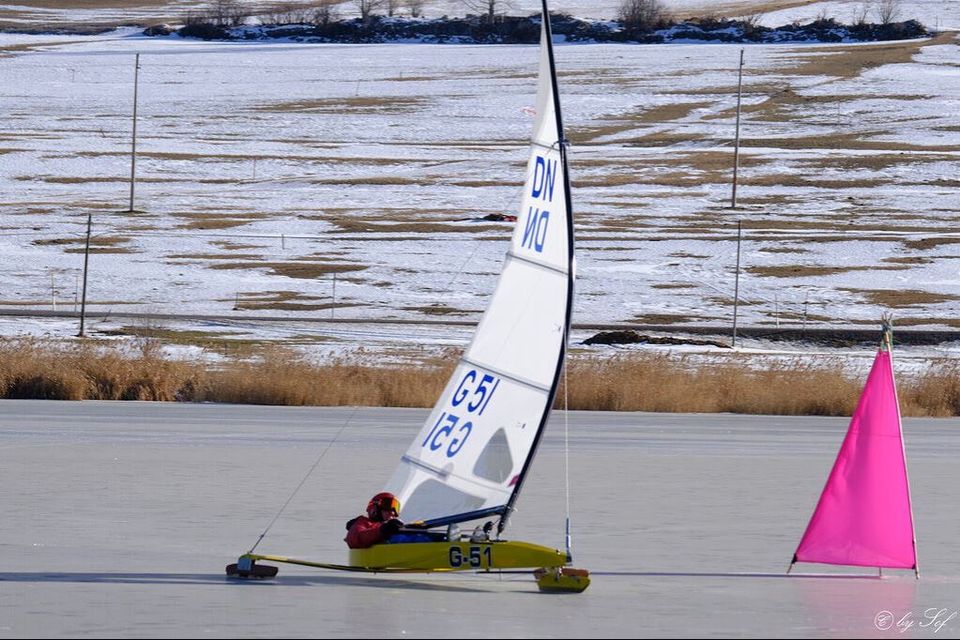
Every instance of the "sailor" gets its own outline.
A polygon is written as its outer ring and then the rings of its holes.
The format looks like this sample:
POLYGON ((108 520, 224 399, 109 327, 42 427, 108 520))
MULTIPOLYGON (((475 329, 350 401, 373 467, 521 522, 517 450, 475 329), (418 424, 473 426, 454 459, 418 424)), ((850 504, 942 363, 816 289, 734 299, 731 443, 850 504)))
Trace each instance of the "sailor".
POLYGON ((377 494, 368 502, 365 515, 361 515, 346 522, 347 533, 345 540, 349 548, 367 548, 379 543, 385 542, 403 526, 403 522, 399 518, 400 502, 391 492, 382 492, 377 494))
POLYGON ((444 541, 448 539, 445 533, 429 531, 414 524, 406 526, 399 517, 400 502, 391 492, 380 492, 367 503, 366 516, 362 515, 350 520, 346 523, 347 533, 345 540, 348 546, 353 549, 366 548, 383 543, 406 543, 444 541))

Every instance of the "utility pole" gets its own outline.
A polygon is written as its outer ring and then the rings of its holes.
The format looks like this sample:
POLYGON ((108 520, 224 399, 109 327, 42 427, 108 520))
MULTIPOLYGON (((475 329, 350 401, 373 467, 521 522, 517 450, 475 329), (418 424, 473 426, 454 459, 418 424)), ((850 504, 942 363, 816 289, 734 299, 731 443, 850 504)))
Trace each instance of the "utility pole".
POLYGON ((737 188, 739 157, 740 128, 743 66, 744 64, 744 49, 741 49, 739 66, 736 117, 735 138, 734 157, 733 180, 732 189, 731 208, 737 208, 737 188))
POLYGON ((333 270, 332 277, 332 296, 331 315, 331 319, 335 318, 336 298, 336 288, 337 272, 333 270))
POLYGON ((735 275, 735 291, 734 300, 733 323, 732 340, 731 347, 736 347, 737 325, 737 320, 739 289, 739 274, 740 266, 741 244, 741 221, 738 219, 737 230, 737 247, 735 275))
POLYGON ((85 328, 85 312, 87 292, 87 279, 89 255, 90 243, 92 224, 92 210, 88 214, 86 239, 84 257, 83 280, 80 319, 80 327, 78 337, 85 337, 84 326, 85 328))
POLYGON ((802 328, 802 337, 805 338, 805 328, 807 323, 808 309, 809 298, 809 294, 807 291, 804 301, 803 305, 802 328))
POLYGON ((130 192, 130 196, 128 212, 134 212, 135 177, 136 157, 137 114, 138 98, 139 53, 135 55, 135 69, 134 90, 133 105, 132 128, 131 163, 130 192))

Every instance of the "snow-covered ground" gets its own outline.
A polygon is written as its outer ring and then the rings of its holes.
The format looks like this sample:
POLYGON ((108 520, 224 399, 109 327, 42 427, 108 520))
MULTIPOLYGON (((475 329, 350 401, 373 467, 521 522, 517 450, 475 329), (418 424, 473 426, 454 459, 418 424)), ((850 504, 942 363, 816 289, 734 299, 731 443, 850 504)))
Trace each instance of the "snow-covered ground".
MULTIPOLYGON (((85 220, 92 213, 94 237, 88 300, 94 311, 330 317, 371 320, 431 318, 477 319, 493 289, 511 229, 509 223, 477 222, 482 215, 513 212, 522 182, 535 80, 536 46, 252 44, 145 38, 130 28, 97 37, 0 35, 5 54, 0 93, 5 112, 0 129, 0 252, 0 304, 17 307, 72 309, 79 294, 85 220), (140 53, 136 213, 128 213, 131 114, 135 53, 140 53)), ((875 325, 882 313, 893 310, 901 325, 955 326, 960 305, 957 160, 960 153, 960 86, 956 82, 960 47, 943 40, 855 46, 748 46, 747 51, 738 210, 729 209, 739 45, 581 45, 557 47, 560 89, 568 131, 578 238, 578 285, 574 320, 583 323, 731 323, 738 221, 743 222, 739 322, 744 325, 875 325)), ((21 324, 4 320, 0 332, 19 333, 21 324)))
MULTIPOLYGON (((868 22, 879 23, 880 2, 860 0, 835 0, 824 2, 815 2, 796 7, 771 11, 761 14, 760 23, 769 26, 777 26, 798 21, 803 23, 820 18, 832 18, 842 23, 851 24, 864 15, 868 22)), ((892 17, 893 21, 915 20, 934 30, 957 30, 960 26, 960 14, 953 3, 940 0, 911 0, 898 3, 895 13, 892 17)))

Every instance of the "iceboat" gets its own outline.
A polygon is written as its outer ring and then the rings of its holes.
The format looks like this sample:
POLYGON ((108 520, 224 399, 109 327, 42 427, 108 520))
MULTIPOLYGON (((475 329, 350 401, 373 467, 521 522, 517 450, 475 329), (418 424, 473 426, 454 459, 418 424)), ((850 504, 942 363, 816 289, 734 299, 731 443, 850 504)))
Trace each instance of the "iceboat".
POLYGON ((574 287, 574 242, 570 188, 547 1, 543 0, 535 122, 519 215, 495 291, 470 343, 423 427, 405 453, 385 489, 400 498, 403 519, 427 530, 450 532, 444 541, 384 544, 350 550, 348 565, 321 563, 279 556, 248 553, 227 568, 228 574, 244 577, 269 577, 277 573, 276 567, 256 563, 274 561, 337 570, 377 572, 421 572, 533 570, 543 591, 583 591, 589 584, 588 571, 570 568, 569 519, 566 550, 503 538, 504 532, 522 490, 550 414, 566 356, 574 287), (452 532, 462 527, 467 534, 461 537, 452 532))

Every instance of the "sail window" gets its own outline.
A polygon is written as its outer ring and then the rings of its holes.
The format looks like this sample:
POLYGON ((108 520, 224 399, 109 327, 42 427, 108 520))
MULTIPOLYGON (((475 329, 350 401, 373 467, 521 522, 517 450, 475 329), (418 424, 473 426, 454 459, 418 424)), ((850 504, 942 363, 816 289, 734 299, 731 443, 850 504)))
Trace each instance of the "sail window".
POLYGON ((495 432, 479 456, 473 470, 476 476, 498 483, 503 483, 512 473, 514 465, 507 440, 505 430, 501 428, 495 432))

